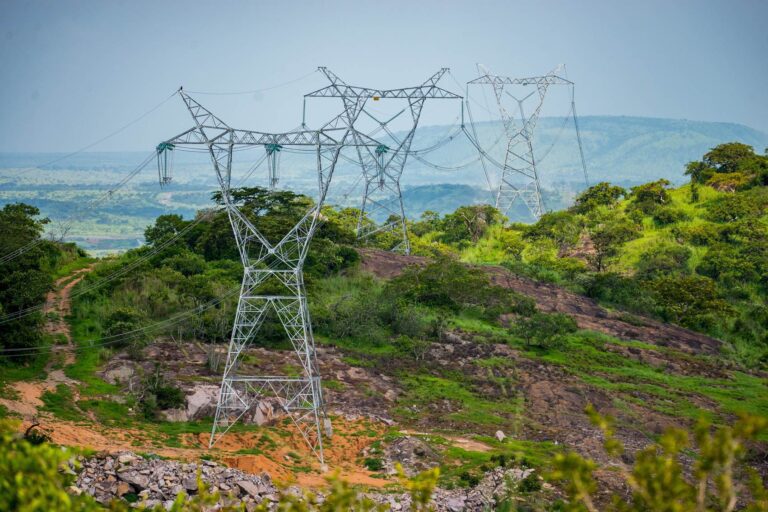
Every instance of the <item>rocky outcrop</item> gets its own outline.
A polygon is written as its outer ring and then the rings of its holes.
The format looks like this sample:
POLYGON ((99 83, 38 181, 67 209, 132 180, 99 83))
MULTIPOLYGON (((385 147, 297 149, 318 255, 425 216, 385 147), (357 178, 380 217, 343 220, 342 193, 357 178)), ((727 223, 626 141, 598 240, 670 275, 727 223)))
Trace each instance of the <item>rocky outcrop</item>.
POLYGON ((101 454, 89 459, 81 459, 82 468, 76 479, 76 486, 71 492, 84 492, 94 497, 99 503, 106 504, 116 498, 127 498, 138 506, 153 507, 159 505, 168 508, 180 493, 193 496, 198 490, 197 474, 209 486, 211 492, 220 491, 223 501, 241 500, 249 511, 264 500, 276 501, 277 492, 268 474, 253 475, 209 461, 203 461, 199 464, 143 457, 129 452, 115 454, 101 454))

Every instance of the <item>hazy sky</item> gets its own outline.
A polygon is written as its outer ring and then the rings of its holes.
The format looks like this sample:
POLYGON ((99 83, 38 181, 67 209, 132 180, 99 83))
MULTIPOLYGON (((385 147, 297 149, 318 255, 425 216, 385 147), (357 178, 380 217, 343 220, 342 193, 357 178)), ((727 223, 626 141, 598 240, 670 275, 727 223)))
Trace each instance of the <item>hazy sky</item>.
MULTIPOLYGON (((242 91, 268 87, 306 75, 324 64, 353 84, 387 87, 415 85, 442 66, 448 66, 461 83, 475 77, 475 63, 485 63, 496 73, 517 76, 542 74, 560 63, 567 63, 568 77, 576 82, 579 114, 634 115, 739 122, 768 132, 768 1, 648 1, 404 1, 123 1, 0 1, 0 70, 0 151, 70 151, 89 144, 157 105, 181 85, 196 91, 242 91)), ((300 123, 302 94, 324 84, 316 73, 289 86, 255 94, 227 96, 199 96, 233 125, 264 130, 288 129, 300 123)), ((93 150, 150 150, 155 143, 190 125, 189 118, 176 97, 143 121, 93 150)), ((449 77, 443 85, 456 90, 457 86, 449 77)))

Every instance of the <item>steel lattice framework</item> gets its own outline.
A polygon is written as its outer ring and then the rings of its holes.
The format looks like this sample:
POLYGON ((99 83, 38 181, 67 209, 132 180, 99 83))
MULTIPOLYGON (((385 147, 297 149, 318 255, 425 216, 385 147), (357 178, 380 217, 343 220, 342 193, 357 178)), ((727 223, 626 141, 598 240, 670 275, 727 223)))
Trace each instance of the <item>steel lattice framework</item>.
POLYGON ((306 94, 305 98, 341 98, 345 111, 335 119, 351 130, 357 149, 357 158, 362 170, 364 187, 356 231, 358 239, 365 239, 385 230, 401 230, 402 240, 392 249, 410 253, 410 248, 400 182, 425 101, 429 99, 461 99, 462 97, 438 86, 439 81, 449 68, 443 68, 418 86, 395 89, 376 89, 349 85, 324 66, 318 69, 329 79, 330 85, 306 94), (366 102, 371 99, 375 101, 386 99, 406 100, 411 118, 410 128, 402 140, 398 140, 387 126, 399 115, 382 122, 365 109, 366 102), (362 112, 375 121, 395 141, 394 148, 380 142, 374 147, 362 143, 367 136, 355 126, 362 112), (388 221, 378 226, 365 223, 365 216, 386 215, 388 221))
MULTIPOLYGON (((507 214, 510 208, 518 198, 524 203, 534 218, 539 219, 545 210, 533 144, 534 130, 540 115, 548 89, 551 85, 565 85, 571 87, 571 103, 583 170, 586 178, 586 169, 575 110, 574 93, 574 83, 558 75, 561 68, 556 68, 545 75, 525 78, 513 78, 491 74, 488 70, 478 66, 483 75, 467 83, 467 89, 471 85, 488 85, 492 87, 507 140, 506 150, 501 168, 500 182, 495 195, 495 205, 503 214, 507 214), (532 87, 536 89, 521 98, 515 97, 506 89, 511 86, 532 87), (505 96, 515 101, 519 116, 519 120, 505 108, 505 96), (530 97, 534 97, 535 106, 531 112, 525 113, 524 104, 530 97)), ((478 141, 472 140, 480 151, 481 157, 496 163, 481 148, 478 141)))
MULTIPOLYGON (((300 130, 284 133, 267 133, 232 128, 180 89, 180 94, 195 123, 194 127, 158 145, 158 155, 177 146, 207 147, 221 189, 224 206, 231 224, 244 269, 244 274, 227 356, 210 443, 210 447, 268 394, 276 397, 284 412, 290 416, 314 453, 323 462, 322 431, 330 436, 330 423, 325 413, 320 378, 303 277, 303 265, 338 158, 343 147, 357 145, 364 148, 375 147, 377 143, 358 134, 353 137, 349 127, 355 119, 340 121, 336 118, 319 130, 300 130), (230 196, 230 183, 234 148, 243 146, 263 146, 268 155, 273 155, 282 147, 311 147, 316 150, 318 181, 318 195, 316 203, 294 227, 277 243, 272 244, 238 208, 230 196), (299 377, 243 375, 239 370, 240 356, 257 335, 269 311, 274 311, 294 349, 303 372, 299 377)), ((161 184, 170 181, 168 166, 160 169, 161 184)), ((274 185, 274 168, 270 167, 270 183, 274 185)), ((157 158, 162 165, 166 158, 157 158)))

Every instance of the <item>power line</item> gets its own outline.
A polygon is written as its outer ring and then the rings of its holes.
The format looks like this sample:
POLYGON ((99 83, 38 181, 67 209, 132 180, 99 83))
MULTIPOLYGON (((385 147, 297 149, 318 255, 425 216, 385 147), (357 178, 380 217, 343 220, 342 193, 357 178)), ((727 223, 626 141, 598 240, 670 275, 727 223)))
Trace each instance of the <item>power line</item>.
POLYGON ((142 120, 149 115, 154 112, 162 106, 179 92, 175 90, 172 94, 137 118, 133 120, 105 136, 77 150, 41 164, 21 170, 18 174, 24 174, 32 170, 39 169, 42 167, 48 166, 81 153, 117 135, 142 120))
MULTIPOLYGON (((213 299, 204 304, 179 313, 172 317, 146 326, 121 333, 91 340, 83 341, 78 345, 67 351, 77 351, 113 345, 138 337, 160 328, 169 327, 178 323, 193 315, 201 313, 217 305, 227 298, 233 295, 239 291, 240 286, 235 286, 224 294, 213 299)), ((53 352, 58 347, 54 345, 44 347, 17 348, 0 350, 0 356, 9 357, 21 357, 49 352, 53 352)))
MULTIPOLYGON (((69 226, 74 220, 79 220, 85 211, 94 207, 107 199, 111 199, 114 193, 126 184, 149 164, 155 156, 154 151, 149 154, 145 160, 130 172, 112 188, 86 205, 82 208, 76 211, 74 215, 65 221, 69 226), (75 216, 80 212, 80 217, 75 216)), ((45 241, 45 238, 40 237, 0 257, 0 265, 8 262, 22 255, 45 241)))

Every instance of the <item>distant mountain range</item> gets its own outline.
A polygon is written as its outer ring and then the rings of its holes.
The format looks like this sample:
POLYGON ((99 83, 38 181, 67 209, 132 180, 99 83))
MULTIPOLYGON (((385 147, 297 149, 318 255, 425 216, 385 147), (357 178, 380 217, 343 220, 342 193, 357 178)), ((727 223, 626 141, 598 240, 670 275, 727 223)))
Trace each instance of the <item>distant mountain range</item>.
MULTIPOLYGON (((588 116, 579 118, 580 128, 590 184, 606 180, 626 187, 664 177, 676 184, 685 182, 684 166, 718 144, 730 141, 739 141, 753 146, 760 153, 768 146, 768 134, 739 124, 621 116, 588 116)), ((175 182, 161 191, 156 185, 156 171, 149 167, 136 179, 120 190, 97 212, 83 212, 74 218, 71 235, 93 241, 92 248, 133 246, 141 239, 143 230, 160 212, 179 212, 189 217, 196 209, 207 205, 216 183, 205 155, 178 153, 176 157, 175 182)), ((411 148, 417 152, 411 156, 401 181, 407 216, 418 217, 425 209, 446 213, 461 205, 493 202, 488 185, 498 182, 498 170, 493 165, 481 166, 477 152, 458 126, 421 126, 411 148)), ((53 220, 71 217, 80 205, 103 194, 147 155, 139 153, 87 153, 75 155, 39 169, 20 173, 14 170, 36 166, 58 155, 0 153, 0 204, 21 200, 36 205, 53 220)), ((537 125, 534 148, 548 209, 565 207, 586 184, 581 167, 572 118, 542 118, 537 125)), ((313 171, 297 161, 293 155, 284 155, 282 160, 281 186, 310 194, 316 181, 313 171)), ((335 204, 357 205, 359 192, 354 186, 358 172, 352 163, 341 162, 328 200, 335 204)), ((473 126, 480 144, 493 159, 503 161, 504 145, 500 123, 485 122, 473 126)), ((514 220, 530 220, 523 208, 514 209, 510 217, 514 220)), ((247 161, 239 175, 245 174, 247 161)))

